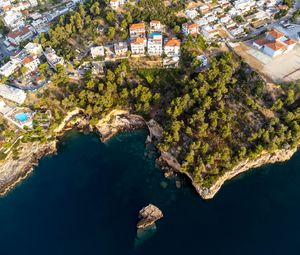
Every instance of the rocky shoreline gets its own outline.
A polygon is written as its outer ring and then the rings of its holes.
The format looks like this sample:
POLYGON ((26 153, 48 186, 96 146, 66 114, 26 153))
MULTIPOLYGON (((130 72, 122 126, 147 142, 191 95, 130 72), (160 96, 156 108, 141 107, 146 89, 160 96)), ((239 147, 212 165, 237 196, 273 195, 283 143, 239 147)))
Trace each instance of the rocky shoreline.
POLYGON ((146 121, 140 116, 131 114, 127 111, 121 110, 114 110, 108 114, 105 118, 101 119, 94 129, 90 126, 88 117, 87 119, 82 110, 78 108, 73 111, 68 113, 67 115, 58 127, 54 130, 55 136, 50 142, 43 143, 37 142, 23 143, 20 148, 18 159, 14 159, 11 153, 4 161, 0 163, 0 196, 4 195, 30 174, 35 166, 37 166, 40 159, 47 155, 56 153, 59 140, 67 131, 72 129, 75 127, 82 131, 87 130, 91 132, 95 131, 99 134, 101 141, 105 142, 120 131, 128 131, 141 128, 146 128, 146 121))
POLYGON ((220 176, 217 180, 211 187, 207 188, 200 185, 194 182, 193 178, 190 174, 181 171, 180 166, 175 157, 170 154, 171 153, 166 152, 162 152, 159 160, 162 164, 165 163, 167 167, 166 171, 173 171, 181 173, 187 176, 191 181, 198 194, 204 199, 212 199, 221 188, 225 182, 230 180, 236 176, 244 172, 252 169, 261 167, 265 165, 270 164, 286 161, 290 159, 297 151, 297 147, 292 149, 279 149, 271 153, 268 152, 264 152, 254 160, 247 159, 241 162, 237 165, 231 170, 227 172, 225 172, 223 176, 220 176))
MULTIPOLYGON (((159 141, 162 137, 163 129, 155 120, 151 120, 147 123, 142 116, 131 114, 125 110, 114 110, 100 120, 94 128, 90 127, 89 120, 84 114, 83 110, 79 109, 73 111, 68 113, 64 120, 55 130, 55 138, 51 141, 43 144, 38 142, 28 143, 23 144, 18 159, 13 159, 12 154, 0 164, 0 195, 4 195, 8 191, 13 188, 16 184, 28 176, 29 174, 38 163, 40 159, 46 155, 52 154, 56 152, 56 147, 60 137, 67 131, 77 126, 79 130, 85 130, 98 133, 102 142, 105 142, 121 131, 128 131, 146 128, 150 131, 147 138, 147 142, 159 141)), ((280 149, 270 153, 264 152, 254 160, 246 160, 241 162, 230 171, 225 173, 209 188, 201 186, 194 182, 192 176, 180 170, 180 165, 175 157, 169 153, 162 151, 158 160, 163 167, 166 176, 173 172, 178 172, 188 176, 199 195, 204 199, 211 199, 220 189, 224 183, 237 175, 250 169, 257 168, 264 165, 289 160, 297 150, 297 148, 291 149, 280 149)))

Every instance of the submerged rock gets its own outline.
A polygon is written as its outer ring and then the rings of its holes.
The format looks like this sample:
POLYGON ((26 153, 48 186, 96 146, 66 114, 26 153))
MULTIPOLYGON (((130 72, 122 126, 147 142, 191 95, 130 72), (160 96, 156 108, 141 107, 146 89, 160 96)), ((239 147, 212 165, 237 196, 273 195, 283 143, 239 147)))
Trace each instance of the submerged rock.
POLYGON ((139 217, 140 221, 137 224, 137 228, 140 229, 144 229, 154 224, 155 222, 163 217, 163 214, 161 210, 157 207, 151 204, 149 204, 149 205, 143 208, 139 213, 139 217))

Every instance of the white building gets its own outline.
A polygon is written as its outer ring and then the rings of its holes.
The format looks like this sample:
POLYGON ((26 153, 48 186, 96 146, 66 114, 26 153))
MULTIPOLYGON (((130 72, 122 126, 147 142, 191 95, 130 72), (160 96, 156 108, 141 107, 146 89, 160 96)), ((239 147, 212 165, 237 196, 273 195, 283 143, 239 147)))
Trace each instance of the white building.
POLYGON ((277 57, 275 56, 281 55, 291 50, 295 47, 296 43, 294 40, 288 38, 282 33, 274 29, 267 32, 266 32, 264 37, 260 38, 253 42, 253 46, 261 50, 266 54, 272 57, 277 57))
POLYGON ((184 23, 182 26, 182 32, 185 36, 192 35, 197 35, 199 32, 199 25, 195 23, 184 23))
POLYGON ((190 9, 192 10, 186 10, 186 12, 185 13, 187 17, 191 19, 195 19, 199 14, 195 9, 190 9))
POLYGON ((244 13, 245 12, 249 11, 250 9, 256 5, 256 2, 253 0, 238 0, 234 1, 234 7, 238 10, 239 10, 244 13))
POLYGON ((208 23, 207 19, 203 17, 203 18, 196 20, 195 19, 195 23, 199 25, 200 27, 208 24, 208 23))
POLYGON ((151 55, 162 55, 163 51, 163 38, 161 33, 157 32, 152 32, 154 33, 151 33, 148 39, 147 50, 148 48, 148 54, 151 55))
POLYGON ((23 104, 26 98, 26 94, 23 90, 11 87, 4 84, 0 84, 0 96, 1 96, 6 99, 13 101, 19 104, 23 104))
POLYGON ((114 46, 114 51, 117 56, 121 56, 126 55, 126 54, 128 51, 128 46, 126 42, 117 42, 119 43, 115 43, 114 46))
POLYGON ((28 53, 28 54, 32 55, 41 56, 43 54, 43 50, 41 45, 37 43, 34 43, 30 42, 24 47, 25 49, 28 53))
POLYGON ((164 53, 169 57, 180 56, 180 45, 181 43, 179 39, 176 38, 166 39, 164 46, 164 53))
POLYGON ((36 33, 40 34, 40 33, 44 32, 48 32, 49 28, 50 29, 48 21, 46 17, 41 17, 37 19, 36 19, 31 22, 31 26, 35 29, 36 33))
POLYGON ((105 56, 105 53, 104 46, 95 46, 97 47, 93 47, 92 46, 91 51, 92 58, 101 57, 105 56))
POLYGON ((29 56, 27 57, 22 60, 22 64, 30 71, 35 71, 38 67, 40 63, 39 58, 36 56, 29 56))
POLYGON ((149 22, 151 23, 149 24, 151 32, 152 31, 160 31, 161 29, 161 22, 157 20, 153 20, 149 22))
POLYGON ((145 37, 145 23, 141 22, 143 23, 139 23, 131 24, 129 27, 130 38, 143 37, 145 37))
POLYGON ((13 10, 11 10, 4 13, 3 20, 6 26, 12 29, 17 29, 25 25, 21 12, 13 10))
POLYGON ((126 0, 110 0, 110 5, 112 9, 116 9, 121 6, 125 4, 126 2, 126 0))
POLYGON ((46 57, 47 61, 51 67, 55 70, 57 70, 56 67, 58 64, 62 65, 64 64, 64 60, 61 56, 60 58, 53 49, 49 47, 50 48, 46 48, 46 50, 44 52, 44 56, 46 57))
POLYGON ((217 35, 219 35, 219 31, 216 26, 212 26, 208 25, 203 27, 202 27, 201 31, 204 36, 208 39, 209 39, 217 35))
POLYGON ((145 37, 136 37, 138 38, 133 38, 131 41, 130 47, 131 45, 131 51, 132 55, 144 55, 145 53, 145 46, 147 43, 147 41, 145 37))
POLYGON ((15 45, 19 45, 22 42, 31 39, 33 37, 34 33, 29 25, 20 29, 12 31, 13 32, 8 33, 7 38, 11 43, 15 45))
POLYGON ((8 77, 14 73, 20 66, 20 62, 16 60, 11 60, 1 67, 0 68, 0 75, 7 77, 8 77))

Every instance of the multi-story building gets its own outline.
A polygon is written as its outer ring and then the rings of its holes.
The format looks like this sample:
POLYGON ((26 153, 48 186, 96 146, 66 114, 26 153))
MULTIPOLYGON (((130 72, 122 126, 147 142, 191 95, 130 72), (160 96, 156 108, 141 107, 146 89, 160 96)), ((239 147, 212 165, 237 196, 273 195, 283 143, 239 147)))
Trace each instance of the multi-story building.
POLYGON ((21 12, 13 10, 10 10, 5 13, 3 17, 3 20, 6 26, 12 29, 17 29, 25 25, 21 12))
POLYGON ((145 37, 136 37, 131 40, 131 45, 130 43, 131 49, 132 56, 133 55, 144 55, 145 53, 145 48, 147 41, 145 37))
POLYGON ((182 32, 185 36, 192 35, 194 36, 195 35, 199 34, 199 25, 195 23, 184 23, 182 26, 182 32))
POLYGON ((145 23, 143 22, 141 23, 139 23, 131 24, 129 27, 130 38, 143 37, 145 37, 145 23))
POLYGON ((219 35, 219 29, 215 26, 207 25, 203 27, 202 27, 201 31, 204 36, 208 39, 209 39, 217 35, 219 35))
POLYGON ((149 26, 151 31, 161 31, 161 22, 157 20, 151 20, 149 26))
POLYGON ((37 43, 35 43, 29 42, 24 48, 27 52, 28 54, 32 55, 41 56, 43 54, 43 50, 41 45, 37 43))
POLYGON ((56 67, 58 64, 62 65, 64 64, 64 60, 63 58, 58 56, 54 50, 50 47, 46 48, 44 52, 44 56, 46 57, 47 61, 51 67, 55 70, 57 70, 56 67))
POLYGON ((2 97, 20 104, 23 104, 26 98, 26 94, 23 90, 11 87, 4 84, 0 84, 0 96, 2 96, 2 97))
POLYGON ((119 43, 115 43, 114 46, 114 51, 117 56, 121 56, 126 55, 126 54, 128 51, 128 46, 126 42, 117 42, 119 43))
POLYGON ((8 77, 14 73, 20 66, 20 62, 16 60, 12 59, 1 67, 0 68, 0 75, 7 77, 8 77))
POLYGON ((38 67, 40 63, 40 61, 38 57, 36 56, 28 56, 22 60, 22 62, 23 66, 24 66, 30 71, 35 71, 38 67))
POLYGON ((175 38, 173 38, 165 40, 164 49, 164 53, 169 57, 180 56, 180 45, 181 43, 179 39, 175 38))
POLYGON ((148 39, 147 50, 149 55, 162 55, 163 51, 163 38, 161 33, 157 32, 152 32, 154 33, 151 33, 148 39))
POLYGON ((48 21, 46 17, 39 17, 41 18, 36 19, 31 22, 31 26, 34 28, 36 33, 39 34, 43 32, 48 32, 49 28, 50 29, 48 21))
POLYGON ((19 45, 22 42, 31 39, 34 35, 34 33, 32 27, 28 26, 27 26, 20 29, 15 30, 9 33, 8 32, 7 38, 11 43, 15 45, 19 45))

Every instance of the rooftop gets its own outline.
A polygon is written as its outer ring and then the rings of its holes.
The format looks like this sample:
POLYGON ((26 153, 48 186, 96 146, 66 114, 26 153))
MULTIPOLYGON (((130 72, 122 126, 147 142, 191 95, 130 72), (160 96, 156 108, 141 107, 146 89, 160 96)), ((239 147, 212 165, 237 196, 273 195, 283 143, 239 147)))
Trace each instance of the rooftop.
POLYGON ((266 32, 266 35, 269 35, 277 39, 278 39, 284 36, 285 35, 277 30, 273 29, 271 30, 266 32))

